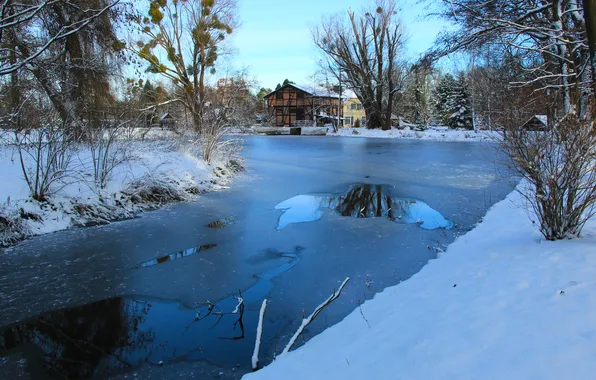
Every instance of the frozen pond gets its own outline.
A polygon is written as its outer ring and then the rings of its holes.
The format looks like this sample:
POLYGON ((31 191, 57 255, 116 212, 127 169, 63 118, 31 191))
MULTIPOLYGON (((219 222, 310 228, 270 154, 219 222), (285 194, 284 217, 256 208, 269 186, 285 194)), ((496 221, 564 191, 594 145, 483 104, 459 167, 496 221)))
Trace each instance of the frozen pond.
POLYGON ((96 377, 157 379, 180 378, 237 378, 249 371, 259 308, 264 297, 270 300, 264 326, 261 363, 266 364, 283 348, 301 321, 347 277, 352 278, 342 294, 303 334, 306 340, 338 321, 375 293, 412 276, 458 235, 472 228, 492 204, 504 198, 513 187, 494 162, 498 159, 489 143, 451 143, 345 138, 279 136, 246 138, 248 172, 240 176, 229 190, 201 196, 198 202, 173 205, 131 220, 100 227, 66 231, 39 237, 0 253, 0 373, 9 379, 75 378, 96 377), (235 311, 240 295, 244 301, 241 321, 235 311))

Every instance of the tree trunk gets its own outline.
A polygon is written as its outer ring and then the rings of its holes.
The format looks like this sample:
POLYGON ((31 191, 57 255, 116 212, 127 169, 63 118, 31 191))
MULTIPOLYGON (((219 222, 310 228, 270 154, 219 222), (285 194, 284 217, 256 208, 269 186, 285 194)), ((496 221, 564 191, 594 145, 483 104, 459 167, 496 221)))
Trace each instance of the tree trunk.
POLYGON ((584 15, 587 33, 588 42, 590 54, 590 60, 592 76, 592 87, 596 95, 596 0, 583 0, 584 15))
MULTIPOLYGON (((12 124, 16 129, 20 129, 20 120, 21 118, 19 114, 18 116, 19 108, 21 105, 21 93, 19 85, 19 74, 18 70, 11 73, 10 76, 11 76, 9 88, 9 102, 11 110, 12 117, 12 124)), ((12 48, 9 55, 10 64, 15 65, 17 61, 16 52, 12 48)), ((15 43, 14 38, 13 40, 13 46, 15 43)))
POLYGON ((375 108, 377 107, 365 107, 365 112, 367 120, 366 124, 366 128, 369 129, 376 129, 380 128, 383 124, 383 118, 381 114, 378 109, 375 108))

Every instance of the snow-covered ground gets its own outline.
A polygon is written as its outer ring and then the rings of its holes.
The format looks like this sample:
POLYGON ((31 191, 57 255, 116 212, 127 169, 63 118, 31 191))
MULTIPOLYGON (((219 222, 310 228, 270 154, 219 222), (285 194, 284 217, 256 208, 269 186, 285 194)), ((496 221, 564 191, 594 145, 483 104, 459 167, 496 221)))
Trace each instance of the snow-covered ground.
POLYGON ((521 205, 520 196, 514 192, 491 209, 475 229, 457 239, 440 258, 433 260, 418 273, 403 283, 386 289, 346 317, 343 321, 320 334, 295 351, 279 357, 273 364, 244 378, 251 380, 268 379, 494 379, 593 379, 596 373, 596 221, 591 219, 586 226, 583 238, 565 241, 549 242, 543 240, 521 205))
POLYGON ((460 142, 465 141, 475 142, 482 141, 494 141, 499 139, 501 135, 499 132, 489 131, 451 130, 445 127, 430 128, 423 131, 416 131, 407 127, 401 130, 395 128, 385 131, 378 129, 354 128, 341 128, 337 133, 329 132, 327 136, 358 137, 389 138, 426 140, 460 142))
MULTIPOLYGON (((72 171, 69 177, 55 186, 55 194, 50 196, 48 202, 39 202, 31 198, 21 167, 18 154, 13 145, 0 143, 0 246, 10 244, 27 237, 62 230, 72 227, 107 223, 111 221, 130 218, 140 211, 155 208, 169 201, 191 200, 198 194, 223 188, 227 185, 232 174, 232 170, 216 165, 207 165, 198 154, 177 141, 154 140, 150 141, 123 141, 116 144, 126 144, 129 160, 116 168, 105 189, 98 191, 94 185, 91 152, 83 146, 79 146, 70 166, 72 171)), ((32 161, 25 156, 27 166, 32 161)))

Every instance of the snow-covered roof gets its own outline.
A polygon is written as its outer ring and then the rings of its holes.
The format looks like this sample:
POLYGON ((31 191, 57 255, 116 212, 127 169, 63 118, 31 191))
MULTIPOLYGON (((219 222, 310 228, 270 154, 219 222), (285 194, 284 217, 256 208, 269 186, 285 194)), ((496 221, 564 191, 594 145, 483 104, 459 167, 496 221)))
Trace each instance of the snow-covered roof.
POLYGON ((545 115, 535 115, 528 119, 522 126, 522 128, 526 128, 530 127, 537 128, 546 128, 548 125, 548 117, 545 115), (535 124, 537 120, 538 122, 541 126, 535 124))
POLYGON ((312 95, 312 96, 319 97, 331 97, 336 98, 340 95, 335 92, 327 89, 321 86, 311 85, 310 86, 301 84, 293 84, 293 86, 312 95))
POLYGON ((172 117, 169 112, 164 113, 162 116, 161 116, 159 120, 162 121, 166 120, 167 119, 171 119, 172 117))
MULTIPOLYGON (((312 96, 317 97, 321 97, 338 98, 339 94, 333 91, 327 89, 321 86, 314 85, 294 84, 288 84, 281 87, 264 96, 267 98, 286 87, 291 86, 300 90, 312 96)), ((342 98, 346 99, 343 90, 342 92, 342 98)))
POLYGON ((547 115, 535 115, 536 119, 537 119, 542 123, 545 125, 549 124, 548 123, 548 119, 547 115))
POLYGON ((347 99, 352 99, 357 98, 357 97, 356 93, 352 90, 351 89, 347 89, 342 92, 342 97, 346 98, 347 99))

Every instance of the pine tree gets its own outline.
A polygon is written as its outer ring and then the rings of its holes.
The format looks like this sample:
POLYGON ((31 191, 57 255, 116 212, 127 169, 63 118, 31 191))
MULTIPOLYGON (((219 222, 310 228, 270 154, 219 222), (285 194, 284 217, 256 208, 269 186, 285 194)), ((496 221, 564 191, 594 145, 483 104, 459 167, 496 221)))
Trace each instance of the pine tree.
POLYGON ((434 94, 434 101, 435 115, 440 122, 452 128, 458 128, 473 129, 473 120, 472 111, 469 94, 466 85, 464 76, 460 75, 457 80, 450 74, 446 74, 435 90, 434 94))
POLYGON ((472 129, 474 128, 473 121, 473 114, 468 90, 464 75, 460 74, 455 84, 451 95, 450 104, 448 124, 450 128, 457 128, 472 129))
POLYGON ((451 95, 455 86, 455 82, 454 78, 450 74, 446 74, 441 80, 435 89, 433 93, 433 100, 435 112, 435 118, 441 123, 446 123, 449 113, 450 101, 451 95))

